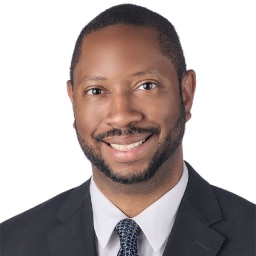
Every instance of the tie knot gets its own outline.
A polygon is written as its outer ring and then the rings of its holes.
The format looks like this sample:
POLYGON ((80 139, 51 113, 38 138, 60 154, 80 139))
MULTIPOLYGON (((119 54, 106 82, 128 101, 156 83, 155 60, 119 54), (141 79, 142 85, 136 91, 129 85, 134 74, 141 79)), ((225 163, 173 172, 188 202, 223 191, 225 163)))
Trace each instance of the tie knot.
POLYGON ((118 235, 120 239, 120 244, 121 248, 118 255, 122 255, 129 256, 138 255, 137 248, 137 237, 140 231, 140 227, 139 226, 134 220, 130 219, 123 219, 117 224, 114 230, 115 230, 118 235))

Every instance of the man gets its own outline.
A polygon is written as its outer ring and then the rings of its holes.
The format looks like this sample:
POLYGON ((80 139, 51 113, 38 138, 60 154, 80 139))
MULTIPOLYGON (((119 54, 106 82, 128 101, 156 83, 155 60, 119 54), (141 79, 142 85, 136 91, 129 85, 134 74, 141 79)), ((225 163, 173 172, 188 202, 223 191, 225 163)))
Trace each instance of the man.
POLYGON ((100 14, 84 28, 78 38, 71 62, 70 79, 67 84, 68 94, 71 100, 75 117, 74 125, 80 145, 86 156, 92 162, 92 178, 79 187, 63 193, 52 199, 28 211, 1 224, 1 256, 31 256, 134 255, 217 256, 255 256, 255 205, 239 197, 221 189, 211 186, 198 175, 189 164, 183 161, 182 144, 186 121, 190 119, 196 81, 194 70, 187 70, 179 39, 174 28, 165 18, 142 7, 127 4, 113 7, 100 14))

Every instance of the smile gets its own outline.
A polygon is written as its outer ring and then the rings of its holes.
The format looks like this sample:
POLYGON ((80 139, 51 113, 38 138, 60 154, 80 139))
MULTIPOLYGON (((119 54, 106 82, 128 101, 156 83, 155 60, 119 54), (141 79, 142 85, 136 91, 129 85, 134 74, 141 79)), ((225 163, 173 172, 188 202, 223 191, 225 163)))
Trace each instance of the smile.
POLYGON ((117 150, 121 151, 125 151, 133 149, 144 143, 147 140, 146 139, 130 144, 126 145, 114 144, 109 144, 111 147, 117 150))
POLYGON ((138 161, 141 161, 154 153, 155 149, 154 147, 157 143, 157 137, 152 134, 147 134, 137 134, 121 136, 112 136, 104 138, 102 145, 101 150, 102 155, 105 157, 106 161, 115 164, 126 163, 130 163, 138 161))
POLYGON ((152 134, 147 137, 137 141, 132 142, 132 143, 127 141, 125 144, 124 140, 120 143, 119 141, 113 142, 108 141, 108 142, 103 140, 103 142, 109 146, 110 147, 116 150, 121 151, 123 152, 132 150, 138 147, 147 141, 152 135, 152 134))

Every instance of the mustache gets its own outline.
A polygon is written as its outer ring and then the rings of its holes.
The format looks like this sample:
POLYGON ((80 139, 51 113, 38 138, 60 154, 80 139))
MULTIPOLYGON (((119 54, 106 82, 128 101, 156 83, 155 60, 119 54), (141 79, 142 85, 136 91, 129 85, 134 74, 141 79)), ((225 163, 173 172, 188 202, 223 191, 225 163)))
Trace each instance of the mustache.
POLYGON ((142 128, 138 127, 129 127, 126 129, 120 129, 114 128, 104 133, 99 134, 94 137, 94 139, 98 142, 99 142, 105 138, 109 137, 126 135, 139 134, 149 133, 153 135, 159 135, 160 133, 160 129, 155 127, 142 128))

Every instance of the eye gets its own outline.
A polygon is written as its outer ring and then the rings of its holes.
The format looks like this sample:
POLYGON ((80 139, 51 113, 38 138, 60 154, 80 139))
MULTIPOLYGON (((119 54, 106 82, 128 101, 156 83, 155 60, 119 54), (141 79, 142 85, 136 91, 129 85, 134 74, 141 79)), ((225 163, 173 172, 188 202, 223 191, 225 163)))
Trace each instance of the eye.
POLYGON ((137 88, 140 90, 150 90, 156 87, 156 84, 152 82, 147 82, 142 84, 137 88))
POLYGON ((103 93, 103 90, 99 88, 92 88, 88 90, 85 92, 91 95, 99 95, 103 93))

